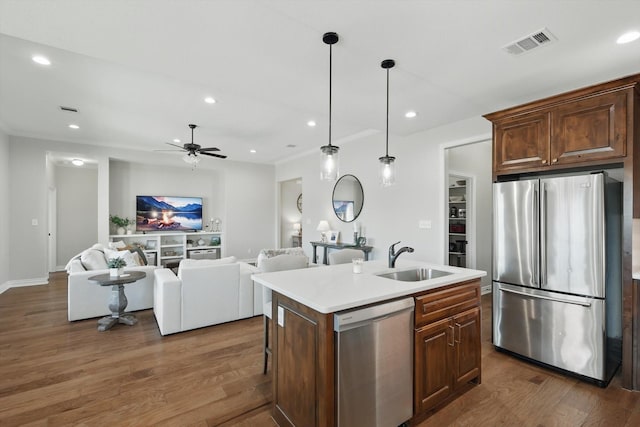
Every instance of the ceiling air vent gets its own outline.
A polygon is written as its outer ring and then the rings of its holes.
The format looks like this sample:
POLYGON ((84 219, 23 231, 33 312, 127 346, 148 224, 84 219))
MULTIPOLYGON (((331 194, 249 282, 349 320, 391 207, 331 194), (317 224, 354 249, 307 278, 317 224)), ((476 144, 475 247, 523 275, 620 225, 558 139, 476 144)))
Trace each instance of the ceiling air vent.
POLYGON ((519 55, 530 51, 541 46, 550 44, 557 40, 546 27, 537 31, 502 47, 503 50, 512 55, 519 55))
POLYGON ((60 109, 63 111, 72 112, 77 113, 79 111, 75 108, 62 106, 60 106, 60 109))

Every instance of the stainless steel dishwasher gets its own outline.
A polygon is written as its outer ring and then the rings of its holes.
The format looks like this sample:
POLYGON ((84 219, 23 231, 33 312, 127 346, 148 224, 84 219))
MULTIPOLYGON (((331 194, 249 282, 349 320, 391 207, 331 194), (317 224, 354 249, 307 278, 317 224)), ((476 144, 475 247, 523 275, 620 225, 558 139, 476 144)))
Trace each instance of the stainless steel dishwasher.
POLYGON ((413 297, 360 309, 334 313, 334 327, 336 367, 337 419, 339 427, 372 426, 388 427, 401 425, 413 416, 413 317, 415 304, 413 297))

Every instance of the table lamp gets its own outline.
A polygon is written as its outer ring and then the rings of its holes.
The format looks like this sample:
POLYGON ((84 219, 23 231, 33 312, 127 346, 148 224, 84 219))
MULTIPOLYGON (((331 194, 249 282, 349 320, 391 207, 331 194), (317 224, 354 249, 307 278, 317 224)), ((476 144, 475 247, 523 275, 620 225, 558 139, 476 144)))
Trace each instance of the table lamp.
POLYGON ((324 243, 328 242, 327 241, 326 232, 330 231, 330 227, 327 221, 325 220, 321 220, 318 225, 316 230, 321 232, 321 241, 324 243))

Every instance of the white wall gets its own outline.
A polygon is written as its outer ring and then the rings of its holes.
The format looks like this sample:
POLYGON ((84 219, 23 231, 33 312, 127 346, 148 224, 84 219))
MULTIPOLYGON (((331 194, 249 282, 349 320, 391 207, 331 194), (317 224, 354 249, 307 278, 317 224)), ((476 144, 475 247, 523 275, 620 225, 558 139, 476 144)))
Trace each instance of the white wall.
POLYGON ((9 253, 10 243, 9 239, 10 215, 9 203, 10 197, 10 172, 9 168, 10 148, 9 137, 0 129, 0 220, 0 292, 2 292, 3 287, 8 281, 10 277, 10 272, 9 253))
MULTIPOLYGON (((143 158, 145 163, 161 169, 167 167, 185 169, 180 179, 191 176, 191 168, 182 161, 181 157, 163 153, 147 152, 21 137, 9 136, 9 196, 6 200, 9 211, 7 223, 11 225, 8 232, 9 254, 2 262, 8 258, 10 282, 46 283, 48 275, 47 251, 47 196, 49 183, 46 162, 48 152, 70 154, 74 157, 94 159, 98 164, 98 226, 98 241, 107 242, 109 233, 110 193, 110 159, 137 164, 143 158), (36 220, 38 225, 32 226, 32 219, 36 220)), ((220 161, 206 159, 197 166, 199 170, 209 169, 218 171, 222 185, 220 191, 225 211, 222 216, 227 219, 222 224, 227 240, 226 250, 228 254, 240 257, 256 256, 258 249, 275 246, 275 182, 273 166, 236 162, 229 159, 220 161)))
POLYGON ((487 276, 482 278, 482 286, 491 285, 492 249, 492 141, 487 141, 454 147, 448 150, 448 164, 450 171, 460 172, 475 178, 475 211, 471 214, 475 216, 475 249, 476 262, 475 269, 487 271, 487 276))
MULTIPOLYGON (((445 263, 444 241, 446 222, 444 200, 445 179, 444 174, 444 150, 441 145, 449 142, 490 135, 491 129, 490 122, 478 117, 405 137, 390 136, 389 154, 397 157, 399 173, 396 186, 382 189, 378 183, 378 157, 384 154, 384 134, 378 134, 342 145, 340 151, 340 175, 352 174, 359 178, 364 188, 364 205, 358 221, 369 244, 375 247, 372 253, 373 259, 386 259, 389 245, 399 240, 405 245, 414 247, 415 253, 402 255, 403 257, 441 263, 445 263), (431 220, 432 229, 420 229, 417 224, 421 220, 431 220)), ((351 242, 353 233, 353 224, 339 222, 331 207, 331 196, 334 183, 319 181, 319 152, 280 163, 276 167, 276 180, 280 181, 302 176, 304 198, 303 221, 303 249, 311 255, 310 241, 320 239, 316 229, 318 222, 323 219, 328 220, 332 229, 339 230, 344 241, 351 242)))
POLYGON ((97 168, 81 167, 55 166, 55 183, 57 199, 56 206, 57 213, 56 262, 56 266, 65 266, 70 259, 83 250, 89 247, 98 241, 98 221, 97 217, 98 209, 97 185, 98 181, 98 173, 97 168))
POLYGON ((297 207, 297 200, 302 191, 302 184, 300 178, 286 181, 280 183, 280 247, 291 247, 292 243, 292 236, 298 232, 294 229, 294 223, 301 223, 302 215, 297 207))

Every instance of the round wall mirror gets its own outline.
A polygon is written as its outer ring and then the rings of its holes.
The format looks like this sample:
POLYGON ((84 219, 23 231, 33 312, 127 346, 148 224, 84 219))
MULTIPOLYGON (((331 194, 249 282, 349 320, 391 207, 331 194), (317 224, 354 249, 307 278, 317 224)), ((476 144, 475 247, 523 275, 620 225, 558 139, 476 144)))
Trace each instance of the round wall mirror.
POLYGON ((364 196, 362 185, 359 180, 353 175, 343 175, 336 183, 333 191, 332 200, 333 209, 338 219, 344 222, 352 222, 360 215, 363 206, 364 196))

